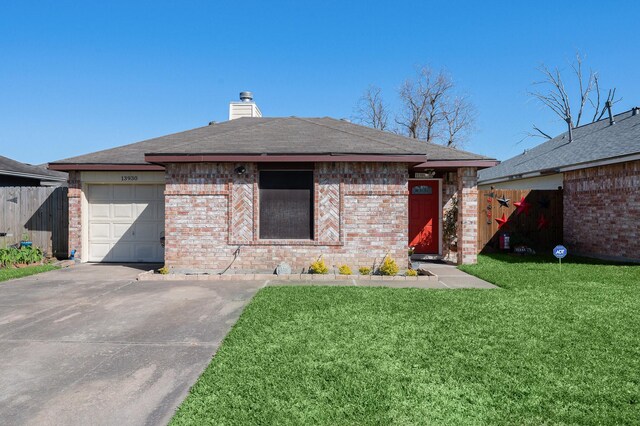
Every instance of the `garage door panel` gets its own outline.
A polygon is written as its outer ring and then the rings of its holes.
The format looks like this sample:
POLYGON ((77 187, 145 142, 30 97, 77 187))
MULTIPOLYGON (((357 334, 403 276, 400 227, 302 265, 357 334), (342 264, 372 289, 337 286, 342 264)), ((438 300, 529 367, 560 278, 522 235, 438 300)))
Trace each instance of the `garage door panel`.
POLYGON ((113 204, 113 218, 120 219, 129 219, 132 223, 134 219, 134 210, 132 204, 113 204))
POLYGON ((151 202, 148 204, 135 204, 135 209, 138 220, 156 220, 157 215, 156 214, 157 206, 157 202, 151 202))
POLYGON ((159 241, 159 237, 157 234, 157 224, 150 222, 139 222, 135 224, 135 234, 137 240, 144 241, 155 241, 157 238, 159 241))
POLYGON ((148 261, 149 259, 153 259, 157 258, 157 246, 153 244, 135 244, 135 252, 134 256, 136 259, 140 259, 140 261, 148 261))
POLYGON ((135 239, 134 230, 134 225, 129 223, 113 223, 112 226, 113 232, 111 236, 113 239, 117 239, 119 241, 132 241, 135 239))
POLYGON ((90 185, 88 189, 89 215, 89 261, 120 262, 162 262, 164 257, 164 251, 160 244, 160 238, 164 230, 164 185, 90 185))
POLYGON ((135 200, 157 200, 157 190, 156 185, 135 185, 135 200))
POLYGON ((111 248, 110 253, 110 257, 107 261, 118 262, 135 262, 140 260, 135 259, 133 250, 135 244, 126 242, 121 242, 114 244, 111 248))
POLYGON ((92 241, 99 240, 108 240, 111 238, 111 234, 110 229, 111 227, 109 223, 91 223, 89 229, 89 236, 92 241))
POLYGON ((156 212, 156 220, 161 221, 164 226, 165 215, 164 204, 164 202, 162 201, 158 204, 156 212))
POLYGON ((107 256, 108 256, 111 249, 111 243, 97 243, 93 242, 95 243, 91 243, 89 248, 90 252, 90 256, 89 260, 92 261, 102 260, 106 260, 107 256))
POLYGON ((129 202, 135 201, 133 185, 113 185, 113 199, 122 202, 127 201, 131 201, 129 202))
POLYGON ((93 203, 91 210, 91 219, 109 219, 111 216, 111 204, 93 203))
POLYGON ((102 200, 111 201, 113 198, 113 192, 112 185, 91 185, 89 191, 89 198, 93 201, 97 201, 102 200))

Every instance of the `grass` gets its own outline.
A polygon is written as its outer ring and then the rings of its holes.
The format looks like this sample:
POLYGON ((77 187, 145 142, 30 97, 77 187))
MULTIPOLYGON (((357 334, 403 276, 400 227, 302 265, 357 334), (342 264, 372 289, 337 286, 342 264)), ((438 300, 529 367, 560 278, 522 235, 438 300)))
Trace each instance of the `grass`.
POLYGON ((172 420, 172 424, 324 424, 329 425, 362 424, 378 425, 395 424, 640 424, 640 266, 613 266, 590 261, 565 259, 560 273, 557 262, 549 258, 518 258, 507 256, 482 256, 478 265, 466 266, 462 269, 501 286, 503 290, 430 290, 346 287, 266 287, 255 296, 172 420))
POLYGON ((46 265, 39 265, 29 266, 22 268, 0 268, 0 282, 3 281, 19 278, 40 273, 49 271, 54 270, 60 268, 58 266, 50 265, 44 264, 46 265))

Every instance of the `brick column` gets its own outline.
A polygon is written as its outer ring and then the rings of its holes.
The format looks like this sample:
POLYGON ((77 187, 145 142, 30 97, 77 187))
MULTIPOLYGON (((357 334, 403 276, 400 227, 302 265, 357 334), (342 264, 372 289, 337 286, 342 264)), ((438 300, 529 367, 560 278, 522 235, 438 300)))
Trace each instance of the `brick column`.
POLYGON ((458 241, 457 264, 472 264, 477 262, 477 243, 478 221, 478 201, 477 178, 477 169, 469 167, 462 167, 458 169, 458 177, 457 181, 458 191, 458 222, 457 237, 458 241))
POLYGON ((82 206, 82 189, 79 171, 72 171, 69 173, 68 188, 68 216, 69 220, 68 251, 70 256, 73 249, 77 250, 74 258, 81 259, 82 255, 82 218, 81 214, 82 206))

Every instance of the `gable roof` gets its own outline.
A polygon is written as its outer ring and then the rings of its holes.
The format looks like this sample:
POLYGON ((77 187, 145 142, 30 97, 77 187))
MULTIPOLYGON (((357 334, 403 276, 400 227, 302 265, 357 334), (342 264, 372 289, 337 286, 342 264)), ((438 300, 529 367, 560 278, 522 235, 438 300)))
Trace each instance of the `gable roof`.
POLYGON ((141 165, 148 164, 149 157, 212 155, 274 156, 313 155, 372 155, 395 156, 424 156, 429 160, 492 160, 484 156, 425 142, 347 122, 330 118, 309 118, 287 117, 285 118, 242 118, 143 141, 136 143, 54 162, 49 166, 56 169, 56 165, 83 164, 141 165))
POLYGON ((50 181, 56 181, 65 182, 67 179, 67 173, 50 170, 46 169, 46 166, 37 166, 23 163, 0 155, 0 175, 7 175, 28 178, 50 181))
POLYGON ((522 175, 540 173, 553 173, 569 167, 588 167, 589 163, 625 157, 636 154, 640 154, 640 114, 633 115, 633 109, 614 116, 615 124, 610 125, 608 118, 573 129, 573 140, 569 143, 567 131, 519 155, 506 160, 498 165, 478 172, 479 183, 483 183, 518 178, 522 175))

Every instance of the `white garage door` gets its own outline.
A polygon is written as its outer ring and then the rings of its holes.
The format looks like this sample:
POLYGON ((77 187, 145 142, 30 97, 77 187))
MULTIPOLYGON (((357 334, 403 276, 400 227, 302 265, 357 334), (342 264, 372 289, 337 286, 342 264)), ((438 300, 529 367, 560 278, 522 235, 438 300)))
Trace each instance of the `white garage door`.
POLYGON ((89 227, 88 238, 89 246, 88 261, 93 262, 164 262, 164 253, 160 241, 164 228, 164 185, 139 185, 88 185, 89 227))

